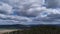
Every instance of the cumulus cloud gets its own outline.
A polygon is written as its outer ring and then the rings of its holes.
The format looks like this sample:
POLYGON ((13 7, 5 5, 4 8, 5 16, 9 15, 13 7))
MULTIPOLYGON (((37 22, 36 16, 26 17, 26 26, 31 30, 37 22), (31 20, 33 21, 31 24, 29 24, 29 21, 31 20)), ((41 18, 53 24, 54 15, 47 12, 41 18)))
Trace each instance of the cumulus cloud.
POLYGON ((46 24, 46 23, 50 24, 54 24, 52 23, 56 24, 57 23, 58 24, 60 20, 60 16, 59 16, 60 14, 60 10, 56 9, 47 9, 43 11, 36 17, 32 19, 34 20, 32 21, 37 21, 42 22, 46 24))
POLYGON ((12 0, 0 0, 1 1, 0 4, 0 23, 3 24, 24 24, 28 25, 31 24, 29 25, 34 24, 36 25, 37 24, 59 24, 60 20, 60 7, 59 9, 60 5, 60 2, 56 0, 14 0, 16 1, 12 0))
MULTIPOLYGON (((20 4, 18 3, 18 7, 16 9, 14 9, 16 11, 17 15, 20 15, 21 16, 22 15, 22 16, 29 16, 29 17, 31 16, 32 17, 36 16, 36 15, 38 15, 40 11, 39 9, 41 9, 41 5, 45 4, 43 3, 43 0, 33 0, 32 2, 31 0, 24 0, 20 2, 20 4), (29 12, 31 12, 29 13, 29 12), (25 1, 25 2, 24 1, 25 1), (40 1, 40 2, 39 1, 40 1), (24 3, 23 2, 24 2, 24 3)), ((16 3, 14 8, 16 7, 16 3)))

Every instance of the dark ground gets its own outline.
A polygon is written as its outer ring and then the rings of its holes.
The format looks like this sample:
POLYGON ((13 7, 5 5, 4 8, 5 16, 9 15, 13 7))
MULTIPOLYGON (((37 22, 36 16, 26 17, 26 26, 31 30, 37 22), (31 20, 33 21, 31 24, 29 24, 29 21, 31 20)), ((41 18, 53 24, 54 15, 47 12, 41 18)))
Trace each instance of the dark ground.
POLYGON ((21 30, 20 28, 18 31, 11 32, 8 34, 13 34, 11 33, 16 34, 60 34, 60 26, 52 25, 41 25, 37 26, 33 26, 25 29, 25 28, 21 30))

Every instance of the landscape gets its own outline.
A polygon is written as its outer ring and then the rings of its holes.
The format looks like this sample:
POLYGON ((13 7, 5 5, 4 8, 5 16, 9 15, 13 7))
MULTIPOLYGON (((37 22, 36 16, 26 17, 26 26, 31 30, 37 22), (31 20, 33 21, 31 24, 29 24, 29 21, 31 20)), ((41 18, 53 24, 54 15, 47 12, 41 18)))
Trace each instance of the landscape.
POLYGON ((0 34, 60 34, 60 0, 0 0, 0 34))
POLYGON ((44 24, 40 25, 28 25, 31 27, 28 27, 24 25, 18 25, 14 24, 16 25, 7 25, 9 26, 5 25, 0 25, 0 27, 2 30, 1 29, 0 33, 5 34, 58 34, 56 33, 60 34, 60 29, 59 25, 42 25, 44 24), (3 26, 5 27, 2 27, 3 26), (22 26, 22 27, 21 28, 21 26, 22 26), (2 31, 2 32, 1 33, 1 31, 2 31), (4 31, 5 31, 5 32, 4 33, 4 31))

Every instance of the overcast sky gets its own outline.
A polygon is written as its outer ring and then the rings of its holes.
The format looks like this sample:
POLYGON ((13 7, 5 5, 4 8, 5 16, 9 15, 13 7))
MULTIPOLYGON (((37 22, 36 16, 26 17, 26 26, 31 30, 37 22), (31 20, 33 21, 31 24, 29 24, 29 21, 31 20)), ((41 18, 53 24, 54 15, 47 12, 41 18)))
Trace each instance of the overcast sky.
POLYGON ((19 24, 30 25, 35 24, 33 25, 40 24, 60 24, 59 21, 60 23, 60 0, 0 0, 0 25, 1 25, 5 24, 3 25, 10 24, 19 24))

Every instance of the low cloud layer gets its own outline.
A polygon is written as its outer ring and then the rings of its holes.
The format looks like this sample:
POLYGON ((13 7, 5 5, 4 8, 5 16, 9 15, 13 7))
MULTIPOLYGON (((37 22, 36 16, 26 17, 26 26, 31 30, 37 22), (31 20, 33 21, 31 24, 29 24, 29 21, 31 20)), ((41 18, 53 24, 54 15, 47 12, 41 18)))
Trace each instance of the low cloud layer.
POLYGON ((33 25, 40 24, 59 24, 60 20, 60 9, 59 6, 60 8, 60 4, 59 0, 58 1, 56 0, 14 0, 16 1, 12 0, 0 0, 0 24, 19 24, 30 25, 35 24, 33 25), (51 1, 52 1, 52 2, 51 3, 51 1), (52 5, 52 3, 53 3, 53 4, 52 5))

